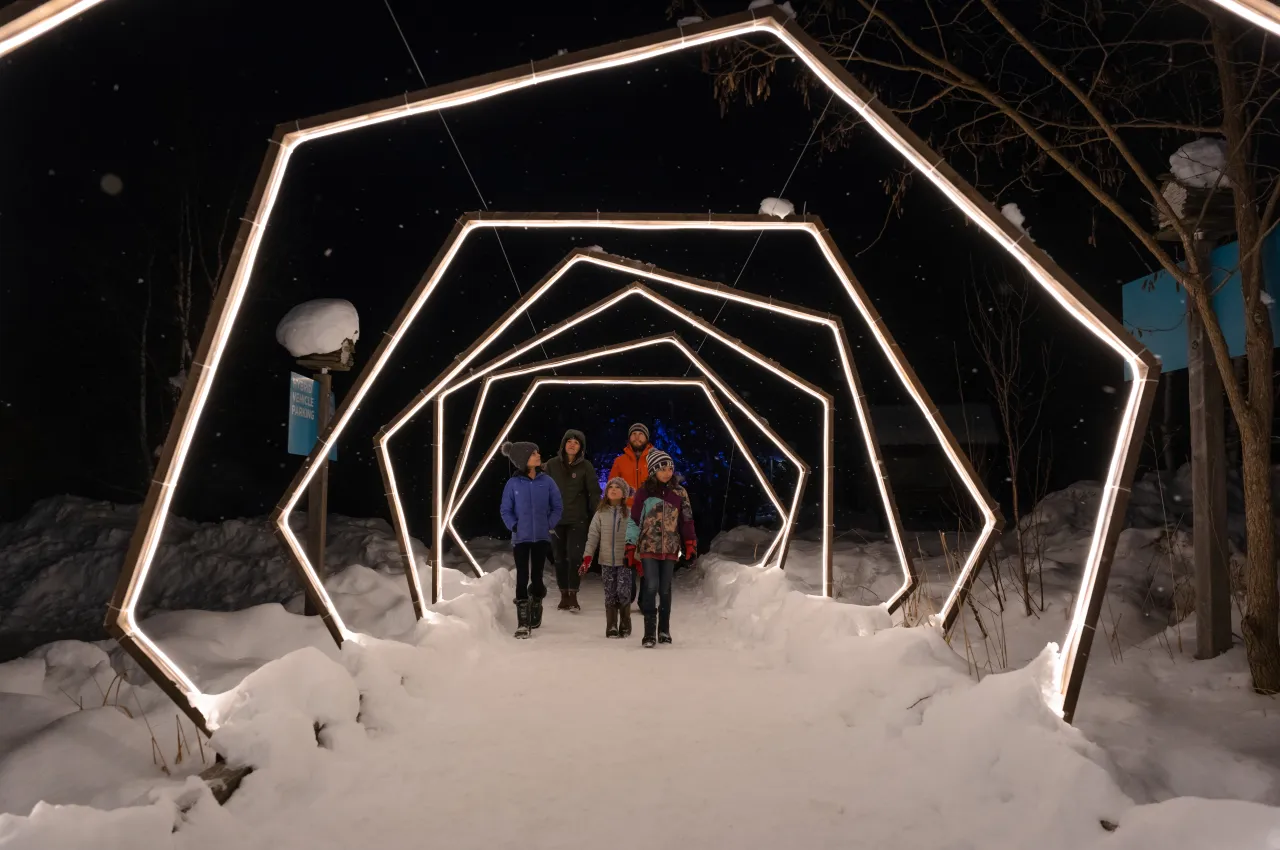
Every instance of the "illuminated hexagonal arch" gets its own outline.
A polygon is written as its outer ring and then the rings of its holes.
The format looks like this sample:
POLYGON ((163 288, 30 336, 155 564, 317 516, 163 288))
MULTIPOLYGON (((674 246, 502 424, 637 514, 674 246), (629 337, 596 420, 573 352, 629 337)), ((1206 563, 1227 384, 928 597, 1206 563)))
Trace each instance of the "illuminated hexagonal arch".
MULTIPOLYGON (((898 554, 904 582, 886 602, 889 612, 894 611, 916 587, 914 565, 904 543, 900 520, 869 413, 864 403, 865 395, 840 318, 771 298, 760 298, 727 286, 660 269, 654 266, 593 250, 574 249, 506 312, 463 356, 468 358, 482 350, 577 264, 582 263, 632 274, 682 290, 718 298, 828 328, 834 341, 867 452, 869 467, 876 479, 890 533, 898 554)), ((744 344, 727 336, 697 316, 637 283, 585 308, 454 383, 443 375, 421 392, 375 439, 375 449, 390 474, 386 481, 393 521, 403 525, 404 515, 396 491, 387 448, 391 437, 437 393, 443 401, 453 392, 477 380, 632 295, 640 295, 741 353, 744 344)), ((450 490, 449 505, 440 513, 446 525, 452 520, 461 467, 465 465, 471 439, 466 440, 450 490)), ((746 347, 748 358, 789 382, 798 375, 746 347)), ((823 595, 831 595, 830 553, 823 549, 823 595)), ((407 534, 400 534, 406 564, 413 562, 407 534)), ((488 381, 475 405, 477 412, 488 391, 488 381)), ((828 446, 826 468, 832 466, 834 456, 828 446)), ((437 448, 437 463, 442 464, 443 449, 437 448)), ((823 492, 830 494, 833 487, 828 479, 823 492)), ((439 575, 433 575, 434 586, 439 587, 439 575)))
MULTIPOLYGON (((201 726, 207 726, 198 706, 202 692, 137 625, 135 607, 154 559, 184 463, 250 281, 251 274, 292 154, 306 142, 414 115, 447 109, 533 86, 753 34, 772 35, 788 47, 811 73, 1011 256, 1073 317, 1125 360, 1134 377, 1101 495, 1099 518, 1086 560, 1078 602, 1062 651, 1057 680, 1064 713, 1070 715, 1081 682, 1131 484, 1160 366, 1152 355, 1039 248, 1002 217, 997 210, 783 12, 772 6, 571 54, 277 127, 251 197, 144 503, 106 619, 106 627, 145 671, 201 726)), ((466 234, 484 219, 467 216, 461 220, 405 310, 380 345, 316 448, 326 453, 367 391, 369 374, 377 372, 400 338, 398 331, 417 314, 466 234)), ((877 325, 876 342, 893 350, 890 359, 939 434, 936 413, 884 328, 877 325)), ((879 319, 824 231, 817 239, 832 266, 842 266, 846 292, 870 322, 879 319)), ((279 533, 293 557, 306 559, 289 531, 283 504, 275 516, 279 533)), ((985 540, 999 523, 998 512, 989 500, 980 505, 988 513, 985 540)), ((630 216, 631 227, 671 227, 670 221, 642 224, 643 216, 630 216)), ((298 477, 308 481, 316 467, 308 460, 298 477)), ((708 226, 723 226, 729 219, 707 216, 708 226)), ((599 226, 618 226, 623 217, 615 216, 599 226)), ((345 636, 326 620, 334 638, 345 636)), ((317 589, 308 582, 305 590, 314 597, 317 589)), ((944 446, 950 459, 958 447, 944 446)))
MULTIPOLYGON (((764 419, 759 416, 676 332, 614 344, 578 354, 549 359, 500 372, 486 368, 477 373, 485 375, 483 388, 474 406, 471 419, 474 427, 494 383, 650 347, 671 345, 703 375, 703 379, 721 393, 798 468, 798 478, 790 509, 786 508, 717 398, 713 395, 710 401, 771 502, 785 520, 757 567, 768 563, 779 548, 777 564, 783 565, 810 468, 764 419)), ((440 528, 446 527, 475 567, 480 568, 465 542, 453 526, 453 519, 473 489, 488 462, 494 457, 505 435, 531 398, 535 389, 531 384, 459 495, 458 489, 475 432, 470 428, 456 467, 449 499, 438 519, 440 528)), ((798 389, 815 394, 824 407, 824 457, 830 456, 834 438, 832 417, 834 406, 830 395, 812 385, 796 383, 798 389)), ((829 583, 831 526, 824 523, 824 552, 823 571, 824 587, 829 583)), ((437 446, 436 463, 442 463, 443 446, 437 446)), ((826 474, 823 487, 830 488, 831 478, 826 474)), ((440 558, 435 558, 434 569, 440 570, 440 558)), ((442 404, 447 393, 442 393, 439 398, 442 404)), ((436 416, 443 415, 438 406, 436 416)), ((628 294, 636 289, 628 286, 628 294)))

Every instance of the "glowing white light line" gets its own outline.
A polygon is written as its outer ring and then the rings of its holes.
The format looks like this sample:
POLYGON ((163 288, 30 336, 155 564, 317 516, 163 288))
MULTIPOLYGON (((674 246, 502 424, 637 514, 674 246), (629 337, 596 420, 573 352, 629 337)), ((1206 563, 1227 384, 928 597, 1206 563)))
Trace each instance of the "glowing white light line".
MULTIPOLYGON (((410 572, 410 578, 413 583, 419 602, 425 607, 429 600, 429 596, 424 593, 413 552, 412 541, 408 531, 407 522, 399 522, 396 529, 407 560, 406 567, 410 572)), ((374 445, 383 456, 383 468, 386 472, 389 489, 393 493, 398 493, 398 486, 393 467, 384 461, 389 459, 385 445, 386 437, 385 435, 374 445)))
POLYGON ((50 0, 0 27, 0 58, 25 45, 104 1, 102 0, 50 0))
POLYGON ((1266 0, 1210 0, 1215 4, 1276 35, 1280 35, 1280 6, 1266 0))
MULTIPOLYGON (((774 436, 763 422, 712 372, 701 363, 697 355, 677 338, 660 337, 620 344, 591 352, 561 358, 486 376, 474 415, 478 417, 491 384, 498 381, 661 344, 670 344, 678 348, 694 366, 726 396, 768 438, 793 462, 800 473, 794 507, 789 514, 759 467, 714 397, 711 402, 757 477, 764 491, 781 516, 786 516, 783 526, 757 566, 767 564, 774 550, 781 544, 783 548, 794 527, 795 515, 806 476, 804 462, 792 453, 787 445, 774 436)), ((456 496, 464 466, 460 462, 454 476, 452 492, 444 514, 444 525, 478 571, 482 569, 453 524, 453 520, 479 480, 479 472, 474 473, 460 497, 456 496)), ((502 435, 492 445, 479 465, 480 470, 493 459, 502 440, 523 412, 533 394, 530 390, 509 418, 502 435)), ((467 432, 463 455, 467 456, 475 434, 474 421, 467 432)), ((437 416, 443 420, 443 405, 447 394, 439 396, 437 416)), ((443 448, 438 448, 436 465, 443 469, 443 448)), ((626 289, 622 295, 643 294, 644 290, 626 289)), ((636 384, 653 384, 654 380, 636 379, 636 384)), ((538 344, 536 340, 525 345, 527 350, 538 344)), ((585 378, 575 383, 590 383, 585 378)), ((492 372, 486 367, 481 374, 492 372)), ((438 538, 443 539, 442 528, 438 538)))

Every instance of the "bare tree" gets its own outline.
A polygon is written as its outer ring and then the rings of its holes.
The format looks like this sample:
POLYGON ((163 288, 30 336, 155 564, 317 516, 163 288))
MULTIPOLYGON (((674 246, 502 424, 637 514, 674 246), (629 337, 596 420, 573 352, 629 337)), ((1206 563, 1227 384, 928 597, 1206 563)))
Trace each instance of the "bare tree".
MULTIPOLYGON (((1034 438, 1039 437, 1039 425, 1048 391, 1056 372, 1049 343, 1043 340, 1038 347, 1039 365, 1026 363, 1032 343, 1026 338, 1037 310, 1028 285, 1016 286, 994 273, 973 281, 966 291, 974 293, 968 311, 969 334, 989 380, 988 391, 995 408, 1004 445, 1006 470, 1010 488, 1012 515, 1017 546, 1015 568, 1026 616, 1034 614, 1030 585, 1032 566, 1023 527, 1024 503, 1024 453, 1034 438)), ((1033 489, 1043 480, 1041 459, 1036 456, 1034 473, 1029 476, 1033 489)))
MULTIPOLYGON (((1272 331, 1263 279, 1260 244, 1277 222, 1280 188, 1275 162, 1280 136, 1275 119, 1280 83, 1277 49, 1260 30, 1201 0, 1038 0, 847 0, 826 0, 811 7, 803 23, 837 59, 858 73, 877 96, 992 196, 1016 185, 1035 192, 1066 180, 1093 200, 1091 245, 1101 238, 1123 239, 1187 291, 1189 307, 1201 316, 1240 436, 1248 547, 1243 634, 1255 690, 1280 693, 1280 596, 1277 587, 1270 467, 1273 410, 1272 331), (1225 142, 1225 170, 1214 189, 1231 193, 1245 313, 1246 373, 1242 379, 1233 371, 1226 338, 1213 311, 1211 272, 1198 244, 1207 203, 1178 208, 1164 195, 1158 178, 1174 146, 1208 134, 1225 142), (1160 242, 1149 226, 1154 211, 1173 241, 1160 242)), ((788 54, 784 46, 741 40, 706 54, 721 103, 765 99, 788 54)), ((847 144, 860 121, 853 113, 827 109, 826 92, 813 105, 831 117, 820 136, 827 151, 847 144)), ((806 97, 818 90, 815 80, 799 71, 793 82, 806 97)))

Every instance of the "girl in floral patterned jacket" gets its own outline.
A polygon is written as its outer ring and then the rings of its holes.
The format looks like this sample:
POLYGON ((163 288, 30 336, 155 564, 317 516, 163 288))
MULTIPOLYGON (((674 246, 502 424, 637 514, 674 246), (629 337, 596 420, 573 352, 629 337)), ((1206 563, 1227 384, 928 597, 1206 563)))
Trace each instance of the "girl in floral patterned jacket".
POLYGON ((637 567, 642 580, 640 603, 645 629, 642 645, 649 648, 655 646, 655 624, 657 642, 671 644, 670 623, 672 577, 675 566, 682 554, 689 563, 697 558, 695 529, 689 496, 682 484, 676 480, 672 458, 663 451, 651 449, 647 458, 649 477, 636 492, 628 524, 626 554, 629 565, 637 567))

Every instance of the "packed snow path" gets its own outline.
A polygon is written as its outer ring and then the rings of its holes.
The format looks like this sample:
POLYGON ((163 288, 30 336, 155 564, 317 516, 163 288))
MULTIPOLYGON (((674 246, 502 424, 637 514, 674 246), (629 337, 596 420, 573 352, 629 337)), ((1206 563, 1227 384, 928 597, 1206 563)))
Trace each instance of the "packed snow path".
MULTIPOLYGON (((0 847, 193 850, 357 848, 766 848, 795 847, 977 849, 1280 847, 1280 810, 1256 804, 1183 798, 1138 807, 1122 793, 1102 752, 1053 715, 1042 699, 1045 658, 1020 671, 973 681, 951 649, 932 630, 892 628, 885 612, 797 594, 778 570, 761 572, 710 556, 693 574, 678 574, 670 646, 641 649, 638 632, 626 641, 605 639, 599 579, 585 579, 579 615, 549 609, 532 640, 515 641, 511 574, 499 569, 435 610, 405 641, 350 641, 341 652, 315 644, 268 663, 219 700, 220 727, 212 743, 231 760, 256 768, 224 808, 195 777, 142 795, 114 811, 41 805, 28 817, 0 816, 0 847)), ((268 606, 243 616, 316 626, 268 606)))
MULTIPOLYGON (((835 842, 847 847, 854 819, 870 815, 877 821, 906 815, 907 799, 897 815, 885 810, 882 794, 870 794, 877 772, 833 752, 831 746, 850 730, 836 716, 817 717, 813 677, 735 648, 686 589, 676 600, 672 646, 642 649, 638 613, 636 634, 624 641, 604 638, 603 600, 598 580, 584 583, 581 615, 550 610, 530 641, 513 642, 508 652, 488 652, 441 675, 431 686, 435 695, 408 736, 391 741, 370 773, 353 774, 307 805, 306 830, 327 846, 356 846, 388 822, 401 829, 409 815, 414 833, 456 847, 782 847, 803 834, 815 847, 835 842), (385 789, 376 802, 361 798, 360 789, 374 786, 385 789)), ((287 816, 268 828, 261 846, 276 846, 297 836, 298 820, 287 816)), ((384 833, 378 846, 419 846, 384 833)))

